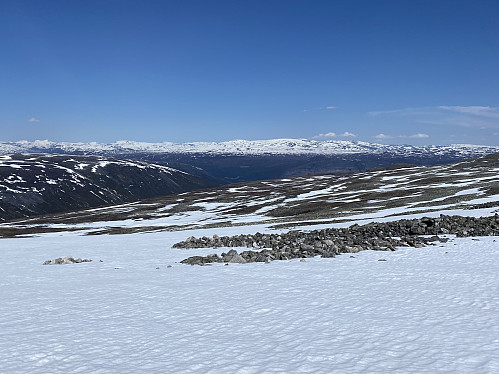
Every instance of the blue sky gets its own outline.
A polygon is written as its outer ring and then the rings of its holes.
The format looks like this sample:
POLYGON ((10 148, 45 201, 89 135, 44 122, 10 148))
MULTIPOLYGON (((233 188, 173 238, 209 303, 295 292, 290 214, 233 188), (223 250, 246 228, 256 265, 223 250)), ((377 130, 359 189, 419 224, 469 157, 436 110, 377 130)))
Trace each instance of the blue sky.
POLYGON ((1 0, 0 5, 0 28, 2 57, 0 61, 0 141, 47 139, 61 141, 87 141, 110 142, 123 139, 158 142, 221 141, 235 139, 304 138, 353 140, 416 145, 462 143, 499 145, 499 1, 475 1, 373 1, 255 0, 251 1, 187 0, 51 1, 1 0))

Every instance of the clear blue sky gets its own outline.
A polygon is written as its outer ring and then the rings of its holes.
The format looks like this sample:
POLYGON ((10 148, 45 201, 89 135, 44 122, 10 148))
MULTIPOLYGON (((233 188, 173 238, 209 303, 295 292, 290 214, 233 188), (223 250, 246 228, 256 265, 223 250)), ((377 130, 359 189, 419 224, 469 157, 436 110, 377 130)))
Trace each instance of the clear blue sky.
POLYGON ((236 139, 304 138, 361 140, 388 143, 427 144, 471 143, 499 145, 499 1, 420 0, 402 1, 226 0, 100 1, 0 0, 1 57, 0 62, 0 141, 46 139, 61 141, 87 141, 110 142, 122 139, 159 142, 220 141, 236 139))

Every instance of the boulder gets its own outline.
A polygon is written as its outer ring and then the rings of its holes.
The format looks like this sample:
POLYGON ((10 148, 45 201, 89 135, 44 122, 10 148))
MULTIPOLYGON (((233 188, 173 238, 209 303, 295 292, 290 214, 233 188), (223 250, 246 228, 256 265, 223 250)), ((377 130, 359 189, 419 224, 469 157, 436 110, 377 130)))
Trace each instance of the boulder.
POLYGON ((67 256, 63 258, 60 257, 55 259, 50 260, 46 260, 43 264, 44 265, 66 264, 70 264, 88 262, 92 262, 92 260, 90 259, 83 259, 79 258, 75 259, 71 256, 67 256))

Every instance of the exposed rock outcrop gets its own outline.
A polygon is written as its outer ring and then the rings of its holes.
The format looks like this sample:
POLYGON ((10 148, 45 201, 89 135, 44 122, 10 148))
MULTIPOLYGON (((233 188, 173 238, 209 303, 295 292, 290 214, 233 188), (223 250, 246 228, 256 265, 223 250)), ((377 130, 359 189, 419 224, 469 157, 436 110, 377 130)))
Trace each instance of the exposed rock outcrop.
POLYGON ((448 234, 454 234, 459 237, 474 236, 494 236, 499 235, 499 216, 479 217, 481 218, 442 215, 437 218, 424 217, 420 219, 403 220, 381 223, 372 223, 361 226, 356 224, 347 228, 338 229, 334 228, 306 232, 300 231, 292 231, 281 234, 265 234, 257 233, 253 235, 219 236, 197 238, 191 237, 185 241, 174 244, 174 248, 208 248, 231 247, 244 247, 254 249, 243 251, 239 253, 234 249, 220 255, 214 254, 206 256, 194 256, 181 261, 185 264, 204 264, 216 262, 235 262, 239 263, 260 262, 267 262, 275 260, 285 260, 318 256, 325 257, 334 257, 341 253, 354 253, 364 250, 373 250, 392 251, 401 246, 422 247, 437 241, 444 242, 449 240, 437 235, 448 234))
POLYGON ((92 260, 90 259, 84 259, 78 258, 76 259, 70 256, 67 256, 63 258, 60 257, 55 259, 45 261, 42 265, 47 265, 66 264, 82 263, 87 262, 92 262, 92 260))

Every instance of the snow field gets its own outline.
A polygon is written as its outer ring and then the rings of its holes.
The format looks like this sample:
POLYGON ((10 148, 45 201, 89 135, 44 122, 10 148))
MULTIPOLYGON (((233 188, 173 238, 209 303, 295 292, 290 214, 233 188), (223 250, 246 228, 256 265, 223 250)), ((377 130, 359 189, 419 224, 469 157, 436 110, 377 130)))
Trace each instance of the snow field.
POLYGON ((228 249, 186 250, 171 249, 172 244, 191 235, 231 235, 251 229, 241 228, 106 236, 49 235, 33 238, 0 240, 3 261, 0 265, 0 287, 2 299, 0 306, 0 372, 7 373, 288 373, 499 373, 499 321, 498 238, 459 239, 420 249, 402 248, 395 252, 361 252, 351 257, 345 254, 333 259, 313 258, 306 261, 275 261, 269 264, 192 266, 174 263, 192 255, 220 252, 228 249), (94 259, 93 263, 41 266, 44 260, 67 255, 94 259))

